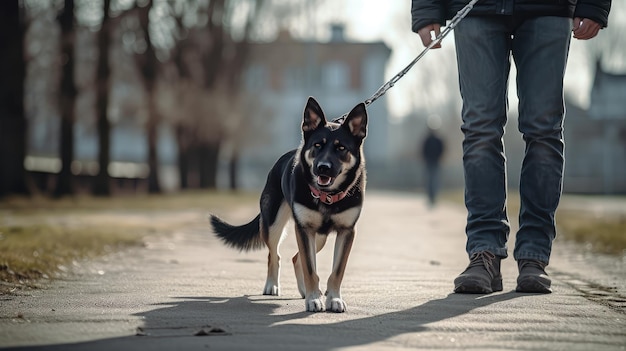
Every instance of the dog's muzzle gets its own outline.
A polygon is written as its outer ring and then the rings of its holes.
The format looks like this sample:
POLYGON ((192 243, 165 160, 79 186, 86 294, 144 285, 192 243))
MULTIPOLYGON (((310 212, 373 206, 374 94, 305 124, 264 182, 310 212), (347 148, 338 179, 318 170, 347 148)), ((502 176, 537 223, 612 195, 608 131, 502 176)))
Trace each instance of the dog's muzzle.
POLYGON ((316 167, 315 178, 316 178, 316 182, 319 186, 323 186, 323 187, 331 185, 334 179, 335 178, 331 175, 332 169, 332 165, 327 162, 319 162, 316 167))

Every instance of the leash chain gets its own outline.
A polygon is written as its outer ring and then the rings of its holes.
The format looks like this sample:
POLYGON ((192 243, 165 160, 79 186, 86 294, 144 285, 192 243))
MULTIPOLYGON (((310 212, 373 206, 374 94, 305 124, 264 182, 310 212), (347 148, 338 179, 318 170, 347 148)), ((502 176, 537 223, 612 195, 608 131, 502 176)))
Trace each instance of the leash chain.
MULTIPOLYGON (((468 4, 458 11, 452 19, 447 27, 412 61, 403 69, 382 86, 369 98, 364 101, 365 107, 367 107, 383 95, 390 89, 427 53, 430 49, 441 42, 473 8, 473 6, 480 0, 471 0, 468 4)), ((348 114, 347 112, 341 116, 332 121, 340 124, 344 121, 348 114)))

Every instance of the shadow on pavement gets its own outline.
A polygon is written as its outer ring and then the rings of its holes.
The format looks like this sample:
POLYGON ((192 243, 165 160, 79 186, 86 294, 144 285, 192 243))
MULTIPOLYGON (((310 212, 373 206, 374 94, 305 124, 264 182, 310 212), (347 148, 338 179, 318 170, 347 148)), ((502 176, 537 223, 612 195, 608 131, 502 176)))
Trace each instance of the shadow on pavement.
POLYGON ((360 346, 388 339, 406 333, 412 333, 428 330, 428 324, 463 315, 475 309, 513 299, 523 295, 513 292, 484 295, 451 294, 442 299, 432 300, 409 309, 356 319, 350 319, 349 311, 342 315, 314 314, 303 312, 288 314, 274 314, 280 305, 271 301, 303 305, 303 300, 257 297, 180 297, 180 302, 162 304, 159 308, 139 314, 145 319, 144 327, 139 328, 136 336, 106 339, 81 343, 23 347, 15 350, 130 350, 223 349, 287 350, 302 349, 328 350, 343 347, 360 346), (315 317, 314 322, 301 320, 315 317), (334 320, 328 324, 325 320, 334 320))

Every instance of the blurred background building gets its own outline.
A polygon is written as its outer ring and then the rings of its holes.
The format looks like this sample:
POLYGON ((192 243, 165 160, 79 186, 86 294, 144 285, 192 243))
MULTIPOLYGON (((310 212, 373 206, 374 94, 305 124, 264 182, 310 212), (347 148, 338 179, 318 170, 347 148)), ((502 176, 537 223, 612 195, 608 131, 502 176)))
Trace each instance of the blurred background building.
MULTIPOLYGON (((18 63, 24 67, 22 116, 1 105, 1 126, 23 126, 13 131, 3 127, 0 131, 0 142, 8 143, 0 153, 5 169, 15 169, 21 156, 20 146, 23 141, 25 176, 12 172, 32 190, 43 194, 93 192, 95 182, 113 186, 103 193, 138 192, 202 188, 260 189, 271 166, 282 153, 299 146, 303 107, 309 95, 317 98, 329 120, 340 116, 369 97, 423 49, 419 40, 410 30, 409 4, 399 0, 383 5, 352 0, 217 0, 102 0, 98 1, 6 0, 0 9, 7 19, 2 29, 15 43, 6 47, 24 55, 2 55, 3 77, 14 78, 18 63), (72 185, 59 192, 59 185, 69 180, 72 185)), ((565 124, 566 154, 565 192, 605 194, 626 194, 626 35, 626 2, 614 2, 608 27, 593 41, 573 41, 565 82, 567 115, 565 124)), ((440 50, 432 50, 388 93, 369 107, 368 137, 364 143, 369 187, 418 191, 424 187, 424 166, 418 150, 433 120, 446 145, 441 171, 443 188, 462 189, 460 101, 453 38, 447 38, 440 50)), ((509 120, 505 136, 509 187, 517 188, 524 145, 517 128, 515 71, 513 67, 509 89, 509 120)), ((3 79, 2 102, 15 98, 16 82, 3 79)), ((0 195, 13 191, 12 185, 0 187, 0 195)))
POLYGON ((603 69, 601 60, 597 60, 590 98, 590 104, 588 109, 582 109, 573 104, 568 104, 567 110, 565 134, 567 143, 567 157, 564 186, 564 191, 579 193, 600 193, 605 194, 626 193, 626 72, 622 74, 609 73, 603 69))

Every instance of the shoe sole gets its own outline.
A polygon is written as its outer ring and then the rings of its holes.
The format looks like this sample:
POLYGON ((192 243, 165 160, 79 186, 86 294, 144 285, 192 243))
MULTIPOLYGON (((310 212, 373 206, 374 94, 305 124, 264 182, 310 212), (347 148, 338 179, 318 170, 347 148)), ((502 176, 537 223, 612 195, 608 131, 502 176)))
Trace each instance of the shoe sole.
POLYGON ((546 294, 553 293, 549 283, 539 281, 532 279, 528 280, 524 280, 518 283, 516 288, 516 292, 525 293, 537 293, 546 294))
POLYGON ((461 283, 455 285, 454 293, 479 294, 487 294, 503 290, 502 281, 501 279, 497 279, 492 282, 492 284, 490 288, 483 285, 478 282, 474 281, 465 281, 461 283))

